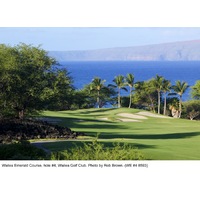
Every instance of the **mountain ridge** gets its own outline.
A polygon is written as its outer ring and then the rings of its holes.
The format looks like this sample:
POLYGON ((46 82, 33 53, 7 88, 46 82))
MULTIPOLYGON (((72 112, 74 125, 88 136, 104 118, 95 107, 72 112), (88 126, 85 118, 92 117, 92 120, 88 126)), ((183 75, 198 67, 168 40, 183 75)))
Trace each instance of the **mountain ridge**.
POLYGON ((191 40, 187 41, 180 41, 167 43, 155 44, 137 46, 119 47, 101 49, 91 50, 67 51, 49 51, 49 55, 55 58, 60 62, 65 61, 200 61, 200 40, 191 40))

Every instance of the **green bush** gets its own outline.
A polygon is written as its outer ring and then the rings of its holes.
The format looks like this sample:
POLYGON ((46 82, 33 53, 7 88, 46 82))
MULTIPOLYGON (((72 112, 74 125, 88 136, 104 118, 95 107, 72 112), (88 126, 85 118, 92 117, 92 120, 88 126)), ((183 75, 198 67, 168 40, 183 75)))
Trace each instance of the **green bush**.
POLYGON ((28 142, 26 141, 22 141, 22 142, 11 144, 1 144, 0 147, 0 160, 42 160, 46 159, 46 154, 43 150, 36 147, 32 145, 28 142))
POLYGON ((101 143, 97 142, 97 140, 92 141, 94 142, 88 144, 84 143, 83 147, 79 146, 74 146, 71 150, 67 150, 60 152, 55 152, 51 153, 51 160, 143 160, 145 159, 144 155, 135 148, 134 148, 130 145, 127 144, 113 143, 113 147, 106 147, 101 143))
POLYGON ((189 118, 191 120, 195 119, 199 119, 200 117, 200 100, 189 100, 191 101, 187 101, 183 103, 183 117, 185 118, 189 118))

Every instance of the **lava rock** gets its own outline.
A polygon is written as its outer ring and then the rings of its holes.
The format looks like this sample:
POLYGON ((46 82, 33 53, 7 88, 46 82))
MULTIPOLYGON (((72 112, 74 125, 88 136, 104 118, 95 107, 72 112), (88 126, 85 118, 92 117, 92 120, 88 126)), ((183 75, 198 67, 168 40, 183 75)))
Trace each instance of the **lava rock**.
POLYGON ((72 131, 70 128, 57 125, 49 123, 45 121, 34 120, 28 119, 23 120, 19 119, 1 119, 0 122, 0 143, 8 143, 13 141, 14 140, 18 141, 22 139, 25 140, 34 139, 38 139, 49 138, 56 139, 60 138, 65 139, 75 138, 80 135, 82 136, 86 134, 72 131))

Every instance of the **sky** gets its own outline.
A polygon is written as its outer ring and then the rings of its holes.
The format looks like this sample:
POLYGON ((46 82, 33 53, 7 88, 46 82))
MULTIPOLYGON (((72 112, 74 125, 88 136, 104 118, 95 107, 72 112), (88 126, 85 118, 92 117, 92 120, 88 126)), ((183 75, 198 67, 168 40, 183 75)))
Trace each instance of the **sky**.
POLYGON ((31 44, 35 46, 41 45, 42 48, 48 51, 57 51, 80 50, 89 50, 107 48, 119 47, 136 46, 154 44, 190 40, 195 40, 200 39, 200 27, 193 28, 191 27, 137 27, 94 27, 35 27, 0 27, 0 43, 2 43, 13 46, 22 43, 31 44))

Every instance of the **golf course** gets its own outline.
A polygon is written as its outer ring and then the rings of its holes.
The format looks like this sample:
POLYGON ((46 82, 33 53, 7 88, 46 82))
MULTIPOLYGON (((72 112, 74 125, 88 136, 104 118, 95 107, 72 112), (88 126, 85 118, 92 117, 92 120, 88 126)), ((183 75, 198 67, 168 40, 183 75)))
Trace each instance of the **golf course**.
POLYGON ((84 145, 82 143, 88 143, 98 137, 97 141, 107 147, 111 147, 115 143, 129 144, 134 147, 144 155, 146 160, 200 160, 200 125, 199 121, 182 119, 177 119, 152 113, 151 112, 142 110, 125 108, 103 108, 99 109, 81 109, 73 111, 46 111, 41 113, 39 117, 43 120, 63 126, 69 127, 74 131, 85 133, 85 136, 79 136, 78 139, 74 139, 54 141, 42 141, 40 145, 44 148, 52 152, 64 152, 74 146, 84 145))

